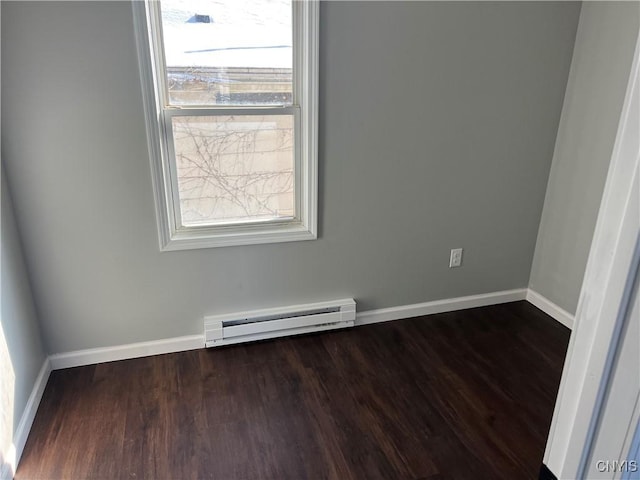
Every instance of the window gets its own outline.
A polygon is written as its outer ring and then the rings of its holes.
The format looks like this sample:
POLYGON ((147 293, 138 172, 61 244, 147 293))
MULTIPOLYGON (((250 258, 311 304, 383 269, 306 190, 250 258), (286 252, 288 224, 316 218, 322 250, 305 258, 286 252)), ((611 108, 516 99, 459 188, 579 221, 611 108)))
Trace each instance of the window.
POLYGON ((318 1, 313 0, 147 0, 133 3, 159 234, 161 249, 169 250, 316 239, 317 205, 317 44, 318 1))

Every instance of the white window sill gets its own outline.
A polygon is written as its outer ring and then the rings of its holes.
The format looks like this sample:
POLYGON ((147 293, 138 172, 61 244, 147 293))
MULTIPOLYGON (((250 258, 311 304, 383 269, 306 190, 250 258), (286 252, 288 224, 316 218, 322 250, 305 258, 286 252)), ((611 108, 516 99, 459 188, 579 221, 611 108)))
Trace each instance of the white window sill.
POLYGON ((258 228, 250 229, 231 228, 211 229, 192 229, 173 232, 170 236, 162 239, 160 247, 162 251, 171 251, 231 246, 313 240, 317 238, 316 232, 299 223, 290 224, 267 227, 262 226, 258 228))

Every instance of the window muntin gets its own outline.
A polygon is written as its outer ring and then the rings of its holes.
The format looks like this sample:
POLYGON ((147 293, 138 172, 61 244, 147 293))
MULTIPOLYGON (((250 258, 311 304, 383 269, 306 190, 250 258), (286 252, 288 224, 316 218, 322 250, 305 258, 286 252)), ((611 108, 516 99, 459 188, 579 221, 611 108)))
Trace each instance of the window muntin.
POLYGON ((194 64, 165 66, 171 55, 163 46, 163 15, 177 15, 176 6, 195 3, 192 16, 183 20, 202 24, 201 5, 243 3, 247 5, 287 4, 286 0, 221 0, 217 2, 186 0, 148 0, 144 2, 133 2, 144 98, 161 248, 165 250, 316 239, 317 211, 317 33, 318 5, 315 0, 292 1, 289 20, 280 18, 280 24, 290 22, 290 67, 280 59, 278 63, 267 55, 257 55, 259 61, 248 67, 238 67, 217 57, 216 65, 199 66, 194 64), (174 95, 170 89, 175 67, 205 70, 213 68, 235 82, 234 89, 224 91, 216 82, 207 80, 207 95, 191 84, 174 95), (201 148, 201 165, 194 165, 193 152, 201 148), (223 157, 213 159, 209 153, 213 150, 224 150, 223 157), (249 186, 238 199, 236 187, 243 184, 249 186), (244 163, 230 165, 228 159, 244 157, 244 163), (257 144, 243 141, 252 136, 257 144))

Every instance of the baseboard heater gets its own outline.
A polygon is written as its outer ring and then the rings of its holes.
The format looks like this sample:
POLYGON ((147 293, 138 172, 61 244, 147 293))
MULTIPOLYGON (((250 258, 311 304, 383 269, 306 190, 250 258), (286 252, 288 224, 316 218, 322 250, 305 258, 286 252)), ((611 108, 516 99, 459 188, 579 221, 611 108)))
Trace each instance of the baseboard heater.
POLYGON ((349 327, 354 326, 356 306, 354 299, 342 299, 342 300, 252 311, 223 315, 209 316, 204 318, 205 341, 206 347, 211 347, 307 333, 349 327))

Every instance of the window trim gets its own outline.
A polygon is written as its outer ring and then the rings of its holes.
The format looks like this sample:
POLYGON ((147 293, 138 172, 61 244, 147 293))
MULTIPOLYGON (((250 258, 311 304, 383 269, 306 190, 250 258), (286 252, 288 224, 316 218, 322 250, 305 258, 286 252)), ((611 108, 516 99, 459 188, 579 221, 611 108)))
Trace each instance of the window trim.
POLYGON ((293 106, 238 107, 194 108, 167 107, 163 106, 165 91, 164 75, 156 70, 163 62, 163 53, 149 27, 150 18, 154 14, 156 23, 160 20, 157 0, 133 0, 132 5, 142 89, 159 244, 161 251, 308 240, 317 239, 317 188, 318 72, 318 34, 319 0, 293 0, 293 71, 294 93, 293 106), (171 174, 173 156, 170 152, 172 137, 170 121, 172 116, 186 115, 191 111, 205 116, 237 114, 294 114, 295 147, 294 156, 297 190, 295 196, 297 218, 286 221, 269 221, 210 226, 179 227, 175 209, 177 196, 175 175, 171 174))

